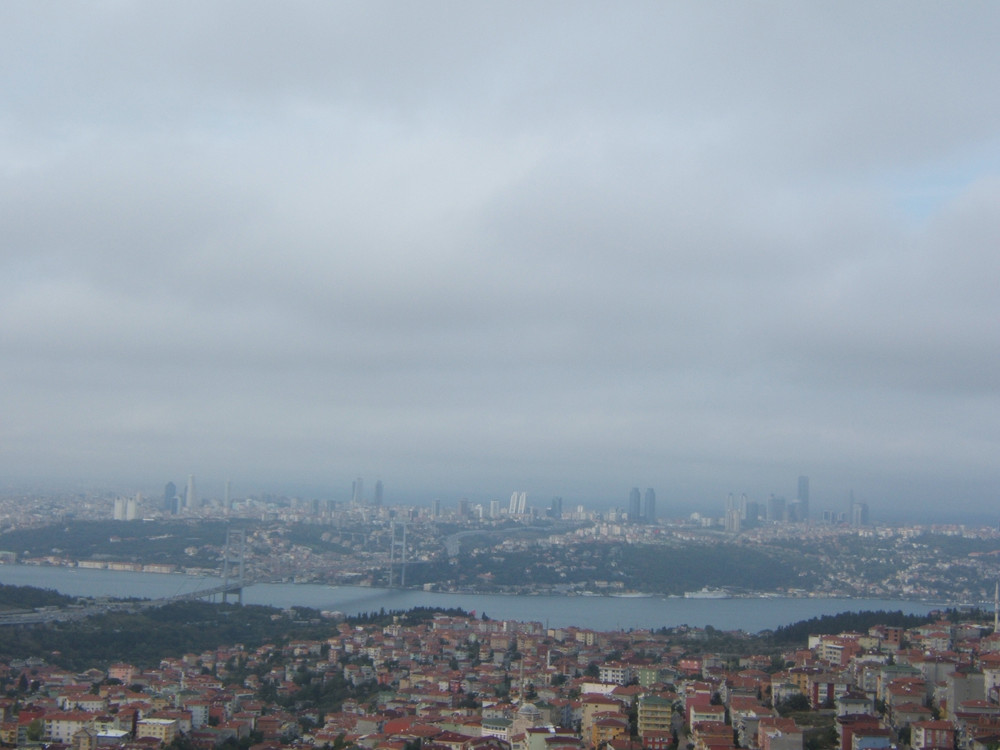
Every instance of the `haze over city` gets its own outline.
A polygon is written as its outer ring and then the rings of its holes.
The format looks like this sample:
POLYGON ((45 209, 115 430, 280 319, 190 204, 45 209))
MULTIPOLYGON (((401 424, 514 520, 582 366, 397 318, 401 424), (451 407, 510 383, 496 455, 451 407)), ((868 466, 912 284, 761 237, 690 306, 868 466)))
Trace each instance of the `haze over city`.
POLYGON ((386 480, 386 502, 502 498, 519 489, 543 505, 553 495, 594 506, 624 502, 630 486, 655 487, 660 510, 720 507, 729 492, 794 497, 797 476, 810 476, 813 508, 846 507, 850 490, 873 508, 919 513, 996 514, 1000 436, 1000 99, 1000 8, 989 3, 687 4, 91 3, 12 2, 0 5, 0 221, 4 239, 0 262, 0 486, 160 488, 194 473, 205 492, 274 490, 348 496, 354 476, 386 480))

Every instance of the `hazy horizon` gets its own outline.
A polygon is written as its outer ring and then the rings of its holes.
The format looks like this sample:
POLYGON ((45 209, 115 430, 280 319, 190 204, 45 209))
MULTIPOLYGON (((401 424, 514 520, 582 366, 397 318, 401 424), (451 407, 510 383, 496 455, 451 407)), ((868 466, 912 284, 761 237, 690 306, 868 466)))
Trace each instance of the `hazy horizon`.
POLYGON ((0 486, 103 484, 146 488, 194 474, 207 486, 311 487, 346 493, 355 475, 417 497, 563 496, 568 504, 623 503, 629 486, 655 487, 662 506, 719 507, 729 492, 794 497, 796 476, 811 476, 813 513, 845 506, 849 491, 884 513, 990 515, 1000 495, 1000 108, 1000 6, 988 3, 690 4, 261 2, 55 4, 18 0, 0 5, 0 178, 4 292, 0 297, 0 486))
MULTIPOLYGON (((970 524, 996 526, 1000 523, 1000 512, 980 507, 975 503, 946 504, 942 506, 913 508, 887 502, 879 496, 852 489, 843 497, 832 497, 825 491, 818 495, 810 489, 810 522, 821 523, 824 510, 844 514, 845 521, 850 518, 850 498, 868 504, 872 522, 892 524, 970 524)), ((658 520, 687 518, 694 514, 723 519, 726 500, 730 492, 737 498, 746 493, 748 501, 760 503, 762 514, 767 500, 773 495, 791 502, 795 499, 795 486, 786 492, 780 491, 738 489, 716 494, 682 495, 669 488, 652 487, 656 493, 658 520)), ((505 509, 512 490, 493 492, 479 488, 471 488, 465 492, 428 490, 399 487, 381 477, 361 477, 364 483, 366 505, 371 503, 375 481, 382 479, 385 491, 384 504, 388 507, 430 507, 438 501, 444 511, 455 511, 462 500, 486 506, 492 500, 499 500, 505 509)), ((160 486, 144 483, 85 482, 47 484, 41 483, 1 486, 0 493, 23 493, 47 496, 88 495, 111 497, 141 493, 145 502, 158 505, 163 497, 166 481, 160 486)), ((228 479, 233 501, 266 497, 306 500, 332 500, 345 506, 352 501, 352 484, 340 482, 328 485, 246 485, 237 480, 228 479)), ((573 513, 580 505, 588 512, 627 511, 629 486, 615 493, 586 492, 575 494, 538 492, 519 487, 517 491, 527 492, 527 507, 537 509, 543 516, 554 497, 562 497, 564 513, 573 513)), ((226 481, 217 477, 195 477, 197 501, 220 502, 225 495, 226 481)), ((178 494, 183 495, 186 489, 187 476, 177 476, 166 480, 174 483, 178 494)), ((643 492, 648 485, 635 485, 643 492)))

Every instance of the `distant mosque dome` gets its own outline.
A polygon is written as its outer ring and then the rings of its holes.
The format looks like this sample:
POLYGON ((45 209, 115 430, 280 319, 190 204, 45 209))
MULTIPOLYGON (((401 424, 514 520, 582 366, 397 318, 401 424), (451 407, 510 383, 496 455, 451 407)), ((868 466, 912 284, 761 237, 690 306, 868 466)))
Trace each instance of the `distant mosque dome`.
POLYGON ((519 707, 517 711, 517 718, 540 718, 542 714, 540 710, 532 702, 526 702, 519 707))

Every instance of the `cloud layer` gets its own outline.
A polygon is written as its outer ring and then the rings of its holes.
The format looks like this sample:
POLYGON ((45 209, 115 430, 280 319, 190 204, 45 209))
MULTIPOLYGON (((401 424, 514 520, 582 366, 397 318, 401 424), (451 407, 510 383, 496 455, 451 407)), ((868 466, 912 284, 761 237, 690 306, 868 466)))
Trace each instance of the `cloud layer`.
POLYGON ((0 449, 9 483, 86 481, 154 487, 194 472, 208 488, 228 477, 244 489, 297 487, 346 496, 353 476, 383 477, 389 500, 501 496, 515 489, 602 505, 621 503, 631 485, 656 486, 662 504, 715 506, 727 492, 793 494, 797 474, 813 476, 814 507, 844 507, 850 487, 873 504, 987 509, 998 493, 1000 301, 1000 60, 995 51, 1000 15, 994 4, 647 4, 97 3, 82 7, 24 1, 0 7, 0 217, 4 290, 0 298, 0 449))

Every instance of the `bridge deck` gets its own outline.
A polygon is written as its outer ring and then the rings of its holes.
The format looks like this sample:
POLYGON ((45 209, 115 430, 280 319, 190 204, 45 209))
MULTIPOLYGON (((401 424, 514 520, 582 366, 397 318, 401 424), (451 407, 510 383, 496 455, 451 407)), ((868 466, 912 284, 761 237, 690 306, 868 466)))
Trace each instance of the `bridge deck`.
POLYGON ((82 619, 91 616, 114 611, 125 611, 157 607, 179 601, 189 601, 229 593, 240 593, 245 586, 246 582, 234 581, 230 583, 173 596, 150 600, 110 602, 74 609, 63 609, 34 612, 22 612, 7 614, 0 614, 0 625, 21 625, 82 619))

